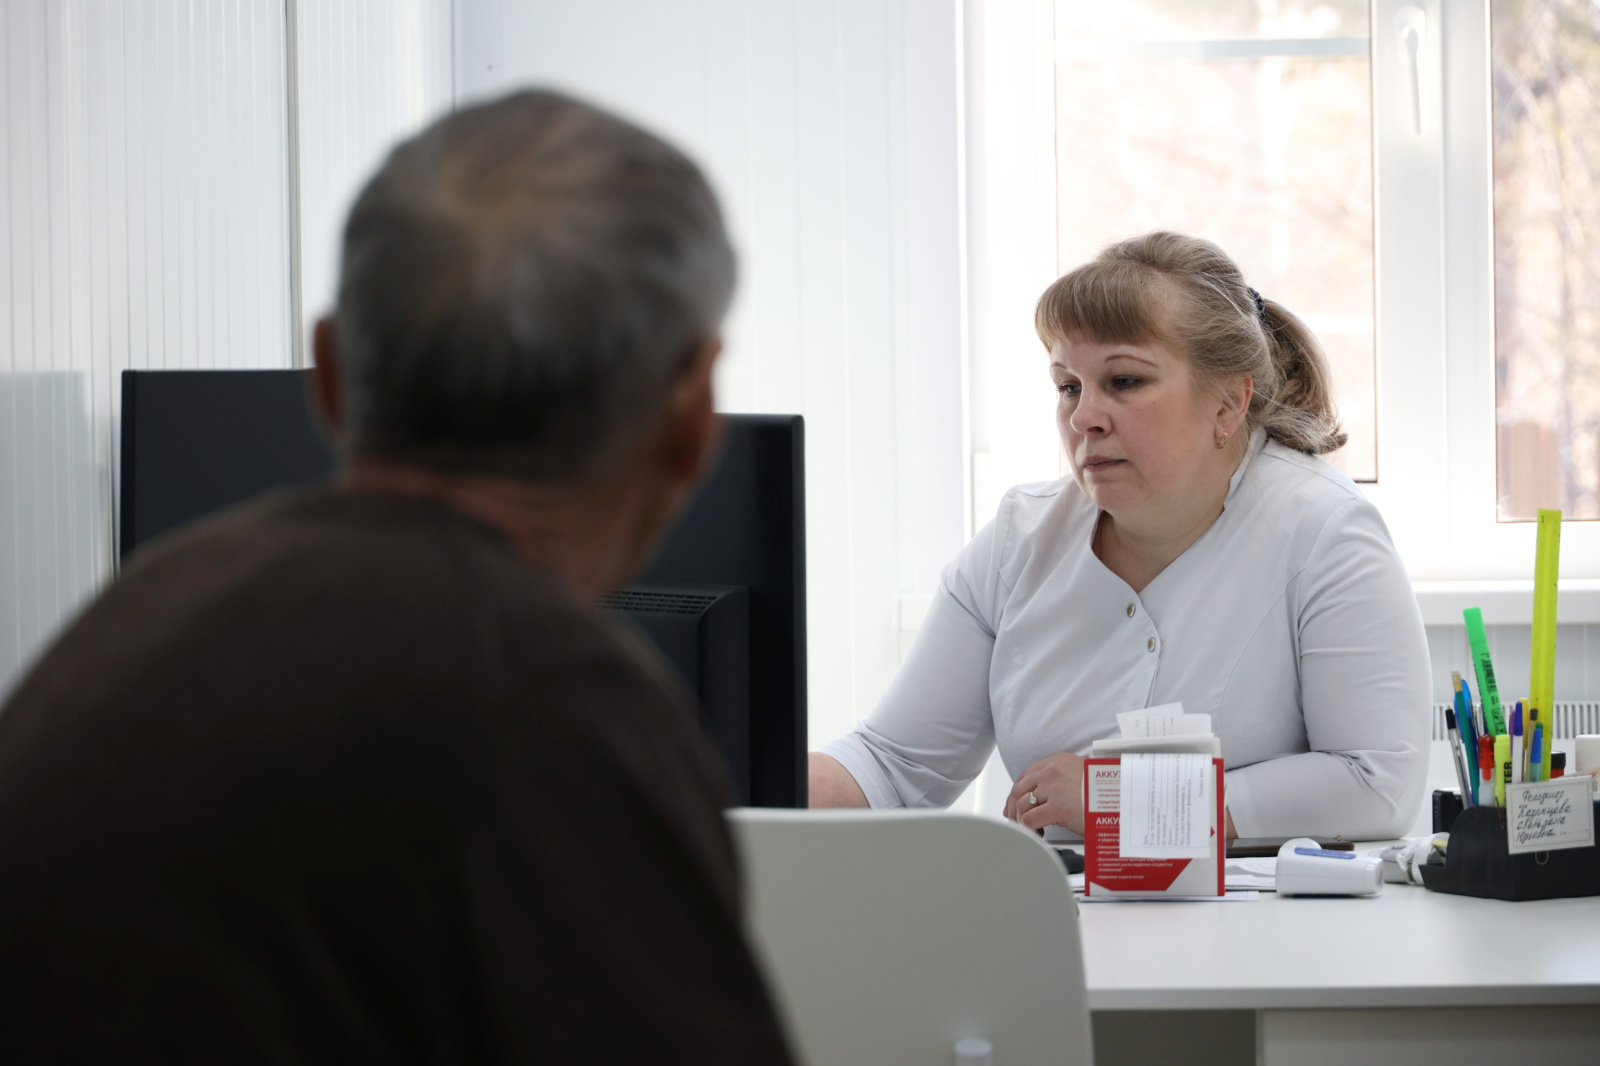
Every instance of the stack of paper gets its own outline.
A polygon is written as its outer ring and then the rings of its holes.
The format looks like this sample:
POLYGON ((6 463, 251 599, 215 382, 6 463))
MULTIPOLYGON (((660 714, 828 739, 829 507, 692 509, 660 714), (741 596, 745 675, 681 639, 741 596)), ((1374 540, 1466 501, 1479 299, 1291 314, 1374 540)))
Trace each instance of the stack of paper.
POLYGON ((1204 858, 1211 852, 1211 814, 1216 805, 1216 779, 1212 761, 1221 755, 1220 741, 1212 734, 1209 714, 1183 714, 1181 703, 1117 714, 1121 736, 1094 742, 1090 757, 1121 756, 1118 850, 1123 858, 1204 858))

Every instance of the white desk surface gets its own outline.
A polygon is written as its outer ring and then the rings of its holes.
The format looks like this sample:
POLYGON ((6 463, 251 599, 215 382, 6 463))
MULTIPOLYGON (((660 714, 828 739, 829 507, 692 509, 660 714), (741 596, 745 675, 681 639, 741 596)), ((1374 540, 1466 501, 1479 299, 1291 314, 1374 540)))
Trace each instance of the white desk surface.
POLYGON ((1600 897, 1514 903, 1436 893, 1414 886, 1386 884, 1379 896, 1367 898, 1294 898, 1263 892, 1259 902, 1085 903, 1078 908, 1091 1010, 1276 1009, 1600 1004, 1600 897))

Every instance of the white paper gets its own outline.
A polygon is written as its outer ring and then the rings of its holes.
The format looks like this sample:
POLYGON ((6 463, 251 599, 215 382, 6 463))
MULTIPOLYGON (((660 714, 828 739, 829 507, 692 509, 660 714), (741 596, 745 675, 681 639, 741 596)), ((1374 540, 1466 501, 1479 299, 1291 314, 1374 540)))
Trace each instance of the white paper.
POLYGON ((1225 877, 1225 889, 1230 892, 1237 890, 1275 890, 1275 877, 1227 873, 1225 877))
POLYGON ((1225 887, 1229 890, 1242 889, 1251 889, 1274 890, 1276 858, 1272 857, 1231 858, 1226 860, 1224 872, 1225 887))
POLYGON ((1118 756, 1129 752, 1148 753, 1194 753, 1220 757, 1221 753, 1220 739, 1208 734, 1187 734, 1161 737, 1135 738, 1106 738, 1094 741, 1091 746, 1091 757, 1118 756))
POLYGON ((1549 781, 1508 785, 1505 790, 1507 814, 1508 850, 1511 854, 1547 851, 1589 846, 1594 843, 1593 807, 1588 778, 1559 778, 1549 781))
POLYGON ((1125 858, 1205 858, 1211 853, 1210 828, 1214 804, 1213 787, 1215 773, 1211 758, 1200 754, 1146 754, 1132 753, 1121 756, 1119 854, 1125 858))
POLYGON ((1207 735, 1212 733, 1210 716, 1206 714, 1184 714, 1180 701, 1143 710, 1117 713, 1117 717, 1121 738, 1128 739, 1198 734, 1207 735))
POLYGON ((1115 896, 1109 895, 1084 895, 1076 897, 1077 903, 1161 903, 1184 902, 1250 902, 1259 901, 1260 897, 1259 890, 1242 890, 1240 891, 1229 891, 1222 895, 1115 896))

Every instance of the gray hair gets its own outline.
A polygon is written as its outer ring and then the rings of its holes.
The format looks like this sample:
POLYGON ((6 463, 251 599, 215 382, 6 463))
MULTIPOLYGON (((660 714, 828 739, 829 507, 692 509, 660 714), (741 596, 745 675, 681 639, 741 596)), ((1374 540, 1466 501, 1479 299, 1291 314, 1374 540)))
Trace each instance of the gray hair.
POLYGON ((451 114, 396 148, 360 194, 346 224, 335 326, 341 360, 347 453, 439 469, 498 473, 539 481, 566 481, 599 475, 660 413, 672 385, 719 327, 735 287, 735 260, 714 194, 698 167, 676 148, 631 123, 555 92, 525 91, 451 114))

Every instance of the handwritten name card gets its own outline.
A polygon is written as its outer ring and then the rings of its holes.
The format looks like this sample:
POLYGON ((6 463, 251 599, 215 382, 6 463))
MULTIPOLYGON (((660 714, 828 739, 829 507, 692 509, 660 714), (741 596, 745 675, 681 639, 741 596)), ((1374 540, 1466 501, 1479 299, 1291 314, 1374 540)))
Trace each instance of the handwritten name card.
POLYGON ((1546 851, 1589 846, 1594 844, 1593 808, 1588 777, 1573 777, 1541 782, 1510 785, 1506 787, 1508 850, 1511 854, 1546 851))

